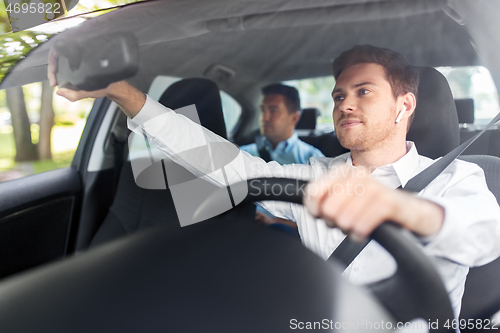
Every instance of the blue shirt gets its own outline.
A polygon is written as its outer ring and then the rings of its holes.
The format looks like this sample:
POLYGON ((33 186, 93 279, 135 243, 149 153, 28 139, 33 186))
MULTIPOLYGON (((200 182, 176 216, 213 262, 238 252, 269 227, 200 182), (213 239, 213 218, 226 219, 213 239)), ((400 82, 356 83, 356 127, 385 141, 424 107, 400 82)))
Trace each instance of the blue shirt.
POLYGON ((313 146, 306 143, 299 139, 297 134, 294 131, 293 135, 286 140, 279 142, 274 151, 272 148, 272 144, 263 136, 259 136, 256 138, 256 142, 248 145, 241 146, 240 149, 254 156, 259 156, 259 148, 264 147, 269 153, 271 159, 282 165, 285 164, 309 164, 309 158, 318 156, 324 157, 323 153, 318 149, 313 146))

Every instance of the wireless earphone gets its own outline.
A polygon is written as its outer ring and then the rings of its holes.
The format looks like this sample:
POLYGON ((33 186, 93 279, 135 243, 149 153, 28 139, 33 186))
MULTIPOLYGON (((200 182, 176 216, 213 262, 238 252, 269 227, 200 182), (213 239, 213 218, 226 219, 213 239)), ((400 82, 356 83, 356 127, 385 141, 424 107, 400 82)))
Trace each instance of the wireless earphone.
POLYGON ((399 123, 406 110, 405 106, 403 106, 403 107, 399 113, 396 119, 395 123, 399 123))

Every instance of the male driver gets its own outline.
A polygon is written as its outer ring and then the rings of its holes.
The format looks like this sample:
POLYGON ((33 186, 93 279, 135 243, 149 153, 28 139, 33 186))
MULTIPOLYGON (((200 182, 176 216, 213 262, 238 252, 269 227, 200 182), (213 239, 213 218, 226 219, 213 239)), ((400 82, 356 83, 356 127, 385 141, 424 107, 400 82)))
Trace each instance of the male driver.
POLYGON ((300 117, 300 98, 297 89, 293 87, 280 84, 271 84, 261 89, 264 96, 261 106, 261 112, 259 120, 261 136, 256 137, 256 142, 248 145, 241 146, 240 149, 246 151, 252 155, 260 157, 267 161, 273 160, 281 164, 290 164, 295 163, 304 164, 308 164, 311 157, 318 156, 324 156, 318 149, 300 140, 295 132, 295 127, 300 117))
MULTIPOLYGON (((240 149, 247 152, 252 155, 260 157, 268 162, 272 160, 282 164, 308 164, 311 157, 323 157, 324 155, 315 147, 300 140, 295 132, 295 127, 300 117, 300 100, 299 93, 296 88, 278 83, 265 86, 262 90, 264 97, 261 106, 261 111, 259 119, 260 129, 261 136, 256 137, 256 142, 248 145, 240 146, 240 149)), ((256 214, 256 219, 263 223, 283 230, 296 235, 296 231, 297 227, 295 222, 275 217, 258 206, 256 214)))
MULTIPOLYGON (((341 144, 351 152, 332 159, 311 159, 312 165, 280 165, 275 162, 265 162, 244 152, 224 169, 230 183, 244 179, 265 176, 286 176, 317 181, 308 184, 304 201, 306 207, 278 202, 262 202, 262 206, 276 215, 297 221, 303 243, 326 260, 347 234, 364 238, 385 220, 394 221, 418 236, 426 253, 431 256, 445 282, 457 318, 459 314, 466 276, 470 267, 487 263, 498 257, 500 250, 500 207, 486 185, 483 171, 477 165, 457 160, 416 196, 394 189, 406 185, 407 181, 431 164, 433 160, 419 155, 414 144, 405 140, 409 120, 415 109, 418 83, 418 74, 402 55, 391 50, 365 45, 356 47, 341 54, 334 62, 333 66, 336 83, 333 93, 334 105, 333 115, 336 132, 341 144)), ((90 96, 97 97, 107 96, 115 101, 129 117, 129 127, 145 131, 152 142, 172 158, 178 153, 207 140, 221 141, 219 137, 155 102, 125 82, 116 82, 103 90, 94 92, 82 92, 59 89, 58 93, 72 101, 90 96)), ((375 242, 370 242, 343 274, 353 283, 364 283, 385 278, 393 273, 395 264, 391 256, 375 242)), ((205 177, 221 186, 225 185, 224 177, 212 172, 205 177)), ((52 64, 49 69, 50 82, 55 85, 54 69, 52 64)), ((193 169, 198 161, 179 161, 193 169)))

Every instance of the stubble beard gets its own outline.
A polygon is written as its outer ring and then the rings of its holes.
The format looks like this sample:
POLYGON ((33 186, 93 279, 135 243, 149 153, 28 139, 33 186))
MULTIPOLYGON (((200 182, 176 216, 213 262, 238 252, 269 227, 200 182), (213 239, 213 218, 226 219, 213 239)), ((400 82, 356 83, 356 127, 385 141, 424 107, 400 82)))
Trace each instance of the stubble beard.
MULTIPOLYGON (((360 128, 356 129, 357 133, 345 133, 345 128, 338 131, 336 130, 336 134, 341 146, 352 151, 357 151, 361 152, 376 148, 377 147, 384 144, 384 142, 392 138, 394 132, 392 128, 388 125, 392 119, 392 114, 394 114, 395 106, 394 109, 390 116, 383 122, 386 126, 371 125, 370 122, 366 122, 366 119, 361 119, 362 123, 356 126, 363 126, 360 128)), ((338 123, 345 119, 339 119, 338 123)))

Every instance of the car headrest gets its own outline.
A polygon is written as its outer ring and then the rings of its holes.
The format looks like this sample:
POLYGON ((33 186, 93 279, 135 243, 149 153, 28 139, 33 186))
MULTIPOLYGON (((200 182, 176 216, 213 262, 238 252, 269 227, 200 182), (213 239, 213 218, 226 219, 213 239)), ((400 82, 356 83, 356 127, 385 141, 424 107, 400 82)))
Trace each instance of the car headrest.
POLYGON ((222 109, 222 105, 219 90, 216 84, 211 80, 203 78, 188 78, 176 82, 169 86, 160 98, 159 103, 174 110, 180 108, 190 105, 195 104, 201 125, 222 137, 227 139, 227 134, 222 109))
POLYGON ((473 124, 474 122, 474 100, 471 98, 467 98, 463 99, 456 99, 455 102, 456 107, 459 121, 460 124, 473 124))
POLYGON ((316 108, 304 108, 302 111, 301 116, 295 127, 297 129, 315 129, 316 127, 317 117, 318 117, 320 113, 318 109, 316 108))
POLYGON ((443 156, 460 144, 458 117, 453 97, 447 81, 443 75, 435 69, 430 67, 417 67, 420 75, 420 79, 418 91, 418 99, 413 122, 407 134, 407 140, 415 142, 419 154, 429 157, 434 159, 443 156))

